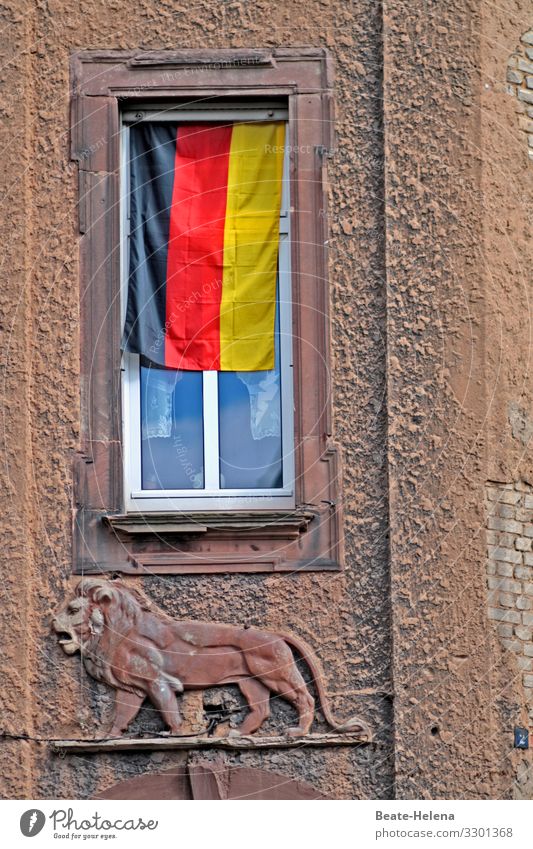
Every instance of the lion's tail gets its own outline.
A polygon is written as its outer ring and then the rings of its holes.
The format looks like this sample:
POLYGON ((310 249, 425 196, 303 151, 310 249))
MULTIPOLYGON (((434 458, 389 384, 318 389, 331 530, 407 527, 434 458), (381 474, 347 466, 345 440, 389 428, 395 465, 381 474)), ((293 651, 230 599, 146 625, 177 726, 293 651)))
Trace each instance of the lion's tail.
POLYGON ((327 723, 336 731, 359 731, 369 743, 372 739, 372 733, 368 724, 358 717, 354 716, 346 720, 340 720, 332 713, 325 687, 323 673, 320 661, 305 642, 292 634, 282 633, 282 638, 300 654, 310 669, 314 683, 316 687, 322 712, 327 723))

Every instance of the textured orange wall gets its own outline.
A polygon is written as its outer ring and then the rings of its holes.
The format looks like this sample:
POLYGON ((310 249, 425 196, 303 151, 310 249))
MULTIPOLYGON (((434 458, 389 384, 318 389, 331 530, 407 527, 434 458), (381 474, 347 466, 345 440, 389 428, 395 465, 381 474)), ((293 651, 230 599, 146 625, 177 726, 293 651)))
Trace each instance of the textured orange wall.
POLYGON ((530 348, 528 293, 531 252, 527 205, 532 195, 527 153, 505 86, 507 60, 528 25, 526 4, 507 4, 491 12, 484 4, 459 2, 436 5, 424 15, 419 4, 385 2, 385 81, 388 359, 391 550, 397 794, 401 797, 440 796, 478 797, 512 794, 516 754, 512 750, 512 726, 528 719, 513 657, 501 654, 487 619, 484 483, 499 471, 512 480, 530 472, 528 449, 514 436, 506 410, 522 396, 526 410, 531 410, 530 348))
MULTIPOLYGON (((108 713, 110 691, 87 678, 77 659, 67 660, 49 633, 49 616, 70 586, 71 467, 79 433, 77 171, 68 158, 69 54, 76 48, 260 47, 307 44, 328 46, 336 63, 338 148, 330 164, 331 280, 333 319, 335 434, 344 451, 347 570, 342 575, 161 577, 144 580, 145 590, 171 613, 292 629, 306 638, 322 658, 337 711, 363 713, 378 731, 380 745, 371 748, 244 754, 232 761, 304 778, 335 797, 495 797, 511 793, 515 770, 508 736, 521 713, 522 695, 489 628, 485 600, 484 483, 497 469, 506 476, 527 462, 526 449, 515 441, 505 410, 512 399, 530 407, 530 392, 524 385, 529 339, 524 337, 530 245, 526 228, 527 155, 505 87, 506 61, 528 24, 523 5, 505 0, 498 9, 451 0, 428 9, 424 2, 340 2, 149 2, 48 0, 1 11, 0 85, 5 121, 1 123, 3 260, 0 269, 0 319, 4 335, 1 387, 6 411, 2 427, 3 531, 2 642, 7 659, 2 664, 3 725, 10 733, 42 738, 90 734, 108 713), (495 315, 506 333, 494 336, 495 315)), ((177 754, 57 759, 44 743, 13 740, 4 744, 2 797, 90 797, 120 779, 184 762, 177 754)))

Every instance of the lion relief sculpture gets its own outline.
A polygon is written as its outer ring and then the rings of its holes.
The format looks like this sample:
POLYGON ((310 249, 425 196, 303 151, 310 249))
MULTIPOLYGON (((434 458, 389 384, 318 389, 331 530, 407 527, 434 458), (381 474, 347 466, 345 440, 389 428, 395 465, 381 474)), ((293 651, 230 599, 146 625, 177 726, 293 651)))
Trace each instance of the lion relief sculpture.
POLYGON ((200 690, 221 685, 236 684, 250 707, 244 721, 229 734, 250 735, 257 731, 269 715, 269 699, 272 692, 287 701, 298 711, 299 725, 287 731, 290 736, 302 736, 308 733, 314 718, 314 700, 296 664, 292 649, 296 649, 310 668, 326 722, 336 730, 360 733, 363 741, 371 738, 369 727, 357 717, 341 723, 335 719, 328 704, 319 662, 305 643, 296 637, 254 628, 187 620, 175 621, 150 602, 143 594, 120 581, 85 578, 78 583, 73 597, 54 618, 53 625, 63 651, 70 655, 79 651, 90 676, 115 688, 115 714, 110 736, 121 735, 138 713, 145 698, 149 699, 161 713, 172 734, 180 734, 180 716, 177 696, 187 690, 200 690))

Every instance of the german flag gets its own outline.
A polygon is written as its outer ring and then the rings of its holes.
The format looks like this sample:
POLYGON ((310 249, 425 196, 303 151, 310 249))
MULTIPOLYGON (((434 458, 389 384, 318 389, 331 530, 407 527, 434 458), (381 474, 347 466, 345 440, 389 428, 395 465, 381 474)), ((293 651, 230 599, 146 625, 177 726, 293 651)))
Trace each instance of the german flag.
POLYGON ((130 129, 130 227, 128 297, 123 348, 162 366, 187 370, 254 371, 274 369, 274 334, 279 227, 285 127, 283 122, 212 124, 176 124, 143 122, 130 129))

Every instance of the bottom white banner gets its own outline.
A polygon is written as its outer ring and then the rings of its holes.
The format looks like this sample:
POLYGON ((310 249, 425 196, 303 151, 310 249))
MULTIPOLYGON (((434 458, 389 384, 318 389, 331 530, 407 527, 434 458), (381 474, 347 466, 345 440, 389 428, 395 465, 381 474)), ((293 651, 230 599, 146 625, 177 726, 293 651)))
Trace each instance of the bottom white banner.
POLYGON ((257 849, 296 846, 308 849, 330 847, 334 841, 344 848, 407 846, 411 847, 484 846, 523 847, 529 849, 533 846, 533 804, 528 801, 313 801, 294 802, 233 801, 226 804, 204 801, 92 801, 15 800, 0 802, 0 813, 2 824, 2 845, 9 847, 27 846, 34 839, 33 847, 83 844, 134 847, 175 847, 183 844, 204 847, 212 840, 217 849, 241 846, 257 849))

